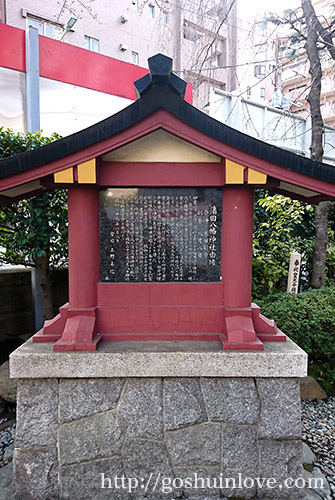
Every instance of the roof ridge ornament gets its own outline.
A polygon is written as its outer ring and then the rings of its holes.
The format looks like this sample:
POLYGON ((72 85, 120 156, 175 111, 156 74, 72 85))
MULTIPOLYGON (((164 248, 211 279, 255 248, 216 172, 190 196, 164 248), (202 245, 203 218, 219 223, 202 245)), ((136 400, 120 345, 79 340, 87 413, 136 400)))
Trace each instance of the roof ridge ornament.
POLYGON ((148 59, 149 73, 135 82, 134 83, 137 98, 141 98, 153 87, 159 85, 166 85, 175 93, 180 97, 184 99, 186 87, 187 83, 172 72, 172 66, 173 60, 165 55, 159 53, 148 59))

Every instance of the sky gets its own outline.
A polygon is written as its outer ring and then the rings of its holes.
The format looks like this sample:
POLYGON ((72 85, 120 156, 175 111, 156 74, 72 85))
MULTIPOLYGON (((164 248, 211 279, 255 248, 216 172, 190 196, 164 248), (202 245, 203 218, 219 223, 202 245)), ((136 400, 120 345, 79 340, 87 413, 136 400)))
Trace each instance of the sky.
POLYGON ((237 0, 238 10, 238 17, 250 17, 259 14, 261 14, 266 11, 269 12, 274 12, 278 14, 281 14, 283 10, 290 8, 294 8, 301 5, 301 0, 241 0, 237 0))

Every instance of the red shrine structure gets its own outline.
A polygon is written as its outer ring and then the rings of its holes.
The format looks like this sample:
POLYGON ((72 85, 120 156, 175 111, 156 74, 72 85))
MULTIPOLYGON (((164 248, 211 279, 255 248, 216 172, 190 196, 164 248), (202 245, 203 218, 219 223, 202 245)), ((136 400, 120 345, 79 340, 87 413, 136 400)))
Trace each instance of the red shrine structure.
POLYGON ((61 307, 59 315, 45 323, 42 329, 34 335, 33 342, 54 342, 54 351, 96 350, 99 341, 154 340, 220 340, 224 350, 263 350, 263 341, 285 341, 285 335, 277 329, 275 323, 262 315, 258 306, 251 301, 252 245, 254 194, 255 188, 264 188, 314 204, 335 196, 335 167, 319 163, 268 144, 237 131, 207 116, 184 100, 186 83, 172 73, 172 59, 159 54, 149 59, 150 73, 134 83, 139 99, 122 111, 95 125, 58 141, 0 162, 0 202, 4 204, 40 194, 49 189, 68 188, 69 252, 69 303, 61 307))

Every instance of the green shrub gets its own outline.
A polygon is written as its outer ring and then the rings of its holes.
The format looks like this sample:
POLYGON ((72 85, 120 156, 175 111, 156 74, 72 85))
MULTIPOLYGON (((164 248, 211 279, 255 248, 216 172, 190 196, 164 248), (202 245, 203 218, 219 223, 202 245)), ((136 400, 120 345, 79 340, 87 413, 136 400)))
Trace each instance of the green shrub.
MULTIPOLYGON (((297 251, 303 255, 302 264, 301 287, 307 288, 314 242, 314 208, 310 205, 279 195, 271 195, 261 190, 256 192, 256 198, 254 220, 253 251, 253 276, 252 280, 253 294, 257 298, 273 292, 286 289, 287 280, 289 269, 290 256, 293 251, 297 251)), ((330 274, 333 268, 331 265, 330 274)))
POLYGON ((260 300, 257 300, 257 304, 261 307, 261 312, 270 319, 274 319, 279 329, 280 329, 309 354, 309 359, 312 364, 321 366, 324 378, 328 383, 333 385, 332 392, 335 391, 335 287, 325 287, 318 290, 309 290, 303 293, 297 295, 293 295, 283 292, 269 295, 260 300))

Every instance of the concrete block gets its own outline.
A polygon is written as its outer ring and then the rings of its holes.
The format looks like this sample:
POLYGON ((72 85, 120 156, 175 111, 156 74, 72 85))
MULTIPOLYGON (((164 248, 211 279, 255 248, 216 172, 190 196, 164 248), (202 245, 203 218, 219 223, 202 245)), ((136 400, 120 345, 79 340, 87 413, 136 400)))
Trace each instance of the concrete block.
POLYGON ((89 461, 84 463, 62 466, 60 470, 60 474, 62 486, 62 500, 110 500, 114 499, 121 500, 128 500, 131 498, 127 489, 122 489, 119 480, 124 474, 122 463, 118 457, 99 460, 89 461))
POLYGON ((201 382, 208 411, 208 415, 211 420, 216 420, 226 422, 231 422, 243 424, 251 424, 257 422, 259 418, 260 408, 260 403, 254 380, 250 378, 204 378, 201 382))
MULTIPOLYGON (((137 478, 143 485, 147 485, 150 478, 154 478, 148 487, 148 492, 154 493, 158 493, 159 489, 157 488, 154 492, 155 481, 157 477, 174 477, 170 464, 169 457, 165 443, 161 441, 134 439, 127 439, 123 451, 123 460, 126 477, 130 477, 137 478)), ((141 496, 141 485, 138 489, 139 496, 141 496)))
POLYGON ((57 438, 58 408, 58 381, 53 379, 47 380, 20 380, 18 386, 17 420, 15 446, 18 448, 30 448, 36 446, 46 446, 56 444, 57 438))
POLYGON ((62 379, 59 385, 59 402, 60 422, 65 422, 73 420, 96 413, 110 410, 115 408, 119 400, 124 383, 123 379, 62 379))
POLYGON ((217 423, 204 423, 181 429, 166 432, 166 442, 173 465, 192 465, 199 464, 206 465, 219 464, 221 460, 221 424, 217 423))
POLYGON ((57 450, 53 447, 46 447, 37 449, 15 449, 14 454, 14 475, 13 488, 15 500, 59 500, 58 467, 57 450))
POLYGON ((259 438, 286 439, 300 439, 302 430, 301 417, 300 387, 298 379, 257 379, 257 386, 261 402, 261 411, 259 427, 259 438))
POLYGON ((161 439, 163 436, 163 386, 162 379, 156 378, 140 380, 136 379, 127 380, 125 389, 120 404, 120 411, 127 422, 128 426, 127 436, 131 438, 150 438, 161 439))
POLYGON ((116 411, 112 410, 101 414, 96 414, 77 420, 60 425, 59 430, 59 438, 60 462, 62 465, 82 462, 90 460, 120 455, 125 435, 126 423, 116 411))
POLYGON ((258 477, 259 465, 259 445, 257 439, 257 426, 247 425, 234 425, 230 424, 226 425, 223 424, 222 435, 222 472, 224 478, 231 478, 235 480, 236 489, 233 481, 228 488, 223 488, 223 493, 228 496, 242 497, 247 496, 252 497, 256 492, 256 486, 250 488, 242 484, 241 488, 239 484, 239 474, 242 474, 242 479, 249 478, 254 478, 258 477))
POLYGON ((213 500, 213 496, 218 497, 221 495, 221 491, 220 474, 221 470, 219 465, 211 466, 192 466, 182 467, 178 466, 174 468, 175 477, 183 480, 183 488, 174 489, 174 497, 178 498, 184 495, 187 499, 191 498, 199 500, 203 500, 205 497, 209 499, 213 500))
POLYGON ((177 429, 189 425, 203 422, 207 420, 207 418, 199 379, 183 378, 174 378, 172 379, 165 379, 164 384, 164 415, 165 429, 170 430, 177 429))
POLYGON ((302 476, 302 467, 301 463, 302 457, 302 443, 298 440, 285 441, 259 440, 260 450, 260 466, 259 473, 261 478, 274 478, 276 481, 276 487, 259 489, 257 494, 261 498, 287 499, 300 498, 303 494, 303 490, 296 488, 286 488, 284 482, 287 478, 294 480, 302 476))

